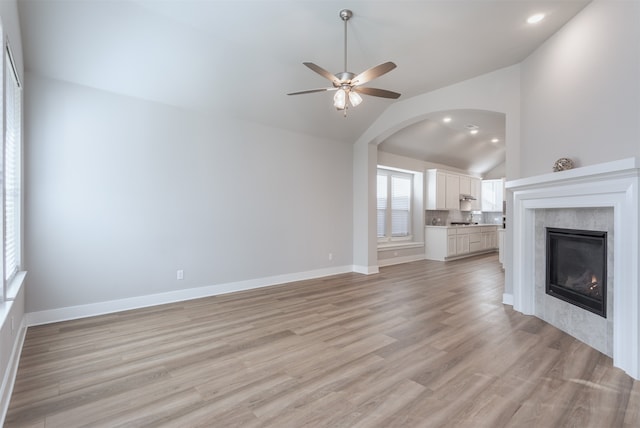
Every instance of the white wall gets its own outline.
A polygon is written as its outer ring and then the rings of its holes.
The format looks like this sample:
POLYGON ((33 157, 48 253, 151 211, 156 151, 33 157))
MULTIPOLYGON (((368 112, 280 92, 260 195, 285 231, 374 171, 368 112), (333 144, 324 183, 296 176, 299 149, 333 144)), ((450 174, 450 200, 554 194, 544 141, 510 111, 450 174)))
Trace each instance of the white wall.
POLYGON ((377 146, 364 142, 353 146, 353 225, 353 256, 354 272, 369 274, 378 273, 377 256, 377 235, 376 228, 377 224, 376 207, 376 192, 377 146))
POLYGON ((27 74, 26 102, 26 255, 28 274, 27 312, 34 312, 274 276, 352 265, 352 146, 218 117, 201 117, 192 112, 27 74), (184 269, 184 280, 176 281, 176 269, 184 269))
POLYGON ((503 162, 488 172, 484 175, 483 179, 500 179, 505 177, 506 175, 506 164, 507 163, 503 162))
POLYGON ((572 20, 521 64, 522 105, 521 110, 521 178, 551 172, 554 161, 562 156, 572 158, 579 167, 640 155, 640 1, 597 0, 587 6, 572 20))

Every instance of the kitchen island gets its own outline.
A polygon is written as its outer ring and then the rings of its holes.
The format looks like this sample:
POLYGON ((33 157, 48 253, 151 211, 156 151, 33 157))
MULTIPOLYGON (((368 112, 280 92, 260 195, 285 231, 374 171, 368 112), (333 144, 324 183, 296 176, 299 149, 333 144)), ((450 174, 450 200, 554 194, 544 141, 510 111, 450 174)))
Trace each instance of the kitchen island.
POLYGON ((498 225, 488 224, 472 224, 466 225, 425 226, 425 258, 429 260, 436 260, 443 261, 452 260, 488 252, 495 252, 498 248, 498 225))

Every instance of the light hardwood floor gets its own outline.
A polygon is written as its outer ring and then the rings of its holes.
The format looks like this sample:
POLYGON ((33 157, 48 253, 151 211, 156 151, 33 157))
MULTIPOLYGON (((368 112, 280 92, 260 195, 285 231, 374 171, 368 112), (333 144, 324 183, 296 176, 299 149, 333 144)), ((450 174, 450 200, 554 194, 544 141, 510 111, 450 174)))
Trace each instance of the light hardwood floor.
POLYGON ((79 320, 29 328, 6 422, 7 427, 147 426, 286 427, 316 426, 327 427, 640 427, 640 384, 612 366, 611 359, 538 319, 522 315, 501 304, 504 279, 495 254, 451 262, 422 261, 382 268, 380 274, 368 276, 349 274, 79 320))

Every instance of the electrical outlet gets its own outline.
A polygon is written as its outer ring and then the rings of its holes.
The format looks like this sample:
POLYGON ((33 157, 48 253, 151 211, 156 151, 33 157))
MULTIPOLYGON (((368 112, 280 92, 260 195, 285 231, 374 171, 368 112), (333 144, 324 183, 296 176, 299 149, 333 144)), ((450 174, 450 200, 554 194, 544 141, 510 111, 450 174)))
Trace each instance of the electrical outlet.
POLYGON ((176 275, 177 280, 183 280, 184 278, 184 271, 182 269, 178 269, 180 270, 177 270, 176 275))
POLYGON ((333 260, 333 254, 331 253, 329 253, 328 256, 329 261, 333 260))

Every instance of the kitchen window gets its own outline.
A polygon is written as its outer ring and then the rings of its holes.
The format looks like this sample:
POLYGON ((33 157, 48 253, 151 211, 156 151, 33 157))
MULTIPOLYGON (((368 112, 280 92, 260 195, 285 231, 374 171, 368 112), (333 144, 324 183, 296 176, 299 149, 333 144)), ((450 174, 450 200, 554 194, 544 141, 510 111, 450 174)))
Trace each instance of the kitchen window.
POLYGON ((389 169, 378 168, 377 175, 377 234, 379 242, 404 241, 412 239, 411 233, 412 213, 413 185, 413 175, 389 169))

